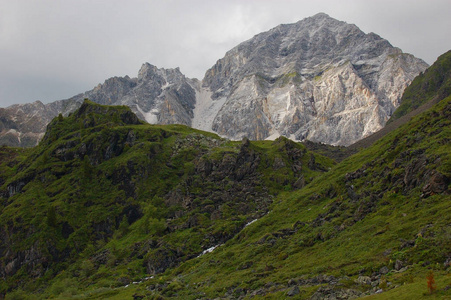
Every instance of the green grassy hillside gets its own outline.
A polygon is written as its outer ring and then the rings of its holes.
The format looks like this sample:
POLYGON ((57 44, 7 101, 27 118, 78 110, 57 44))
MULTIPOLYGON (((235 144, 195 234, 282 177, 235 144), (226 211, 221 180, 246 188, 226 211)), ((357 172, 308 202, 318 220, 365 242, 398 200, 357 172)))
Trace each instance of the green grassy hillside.
POLYGON ((372 299, 446 299, 450 297, 451 225, 451 200, 450 189, 451 167, 451 96, 429 111, 420 115, 368 148, 334 166, 333 161, 308 151, 301 145, 282 138, 272 142, 233 142, 182 126, 156 126, 140 124, 123 108, 114 109, 86 102, 78 112, 66 118, 56 118, 49 127, 48 134, 39 147, 28 150, 1 148, 1 270, 4 280, 0 289, 7 299, 73 299, 252 298, 278 299, 292 297, 303 299, 346 298, 368 296, 372 299), (429 273, 435 278, 436 289, 429 295, 426 277, 429 273))
POLYGON ((26 150, 0 147, 0 258, 0 274, 4 279, 0 284, 0 293, 10 298, 29 296, 33 298, 67 297, 95 288, 115 289, 176 267, 186 261, 194 259, 209 248, 226 242, 240 232, 247 223, 268 213, 274 198, 280 194, 302 188, 335 164, 332 160, 309 151, 303 146, 284 138, 273 141, 253 143, 247 140, 232 143, 213 134, 194 130, 181 125, 157 126, 142 124, 127 107, 108 107, 86 101, 79 110, 67 117, 59 116, 50 123, 46 135, 38 147, 26 150))
POLYGON ((368 149, 344 161, 328 172, 316 178, 300 191, 281 193, 273 202, 268 213, 242 230, 230 240, 209 254, 188 261, 176 268, 137 285, 120 290, 97 291, 100 295, 119 299, 127 297, 173 297, 182 299, 215 298, 254 298, 276 299, 294 297, 303 299, 346 298, 371 295, 370 299, 449 299, 451 292, 450 262, 451 258, 451 200, 450 189, 451 167, 451 149, 449 141, 451 134, 451 96, 431 110, 417 117, 368 149), (429 294, 426 277, 431 273, 435 280, 437 288, 429 294))
POLYGON ((243 230, 234 238, 205 258, 190 261, 159 279, 168 285, 162 289, 162 295, 167 296, 174 292, 167 289, 176 282, 179 289, 175 293, 182 298, 239 296, 280 299, 293 294, 303 299, 323 299, 331 295, 343 297, 373 295, 371 299, 417 299, 423 296, 448 299, 451 295, 450 285, 451 237, 451 200, 450 189, 451 167, 451 96, 429 111, 419 116, 378 142, 374 146, 351 157, 318 178, 301 190, 280 195, 271 206, 271 212, 243 230), (437 282, 437 289, 433 296, 428 296, 426 274, 432 270, 437 282))

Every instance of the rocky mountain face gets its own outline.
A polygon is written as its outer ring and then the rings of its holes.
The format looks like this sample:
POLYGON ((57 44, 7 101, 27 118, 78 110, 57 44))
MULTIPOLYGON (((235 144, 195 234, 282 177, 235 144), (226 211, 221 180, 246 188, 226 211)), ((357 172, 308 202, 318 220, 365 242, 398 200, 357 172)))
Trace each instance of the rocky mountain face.
POLYGON ((71 99, 80 102, 85 98, 91 99, 97 103, 107 105, 128 105, 141 119, 153 124, 178 124, 191 125, 191 121, 196 100, 194 87, 197 81, 186 78, 178 68, 174 69, 160 69, 148 63, 144 63, 139 71, 137 78, 123 77, 116 77, 106 80, 104 84, 100 84, 92 90, 71 99))
POLYGON ((186 78, 178 69, 160 69, 147 63, 142 66, 137 78, 123 77, 110 78, 92 90, 68 99, 44 105, 40 103, 13 106, 0 110, 0 144, 19 146, 30 146, 37 143, 43 134, 46 124, 59 113, 67 114, 80 106, 85 97, 97 103, 112 105, 127 105, 142 119, 150 123, 167 124, 177 123, 208 131, 212 131, 231 139, 239 139, 246 137, 252 140, 272 139, 282 135, 295 140, 310 140, 335 145, 348 145, 382 128, 399 103, 403 91, 415 76, 427 68, 427 63, 394 47, 386 40, 373 33, 365 34, 357 26, 338 21, 324 14, 319 14, 294 24, 282 25, 256 36, 232 49, 209 70, 202 81, 186 78))
POLYGON ((336 145, 348 145, 380 129, 398 105, 404 89, 420 72, 425 70, 428 64, 394 47, 386 40, 373 33, 365 34, 357 26, 338 21, 324 14, 319 14, 290 25, 281 25, 269 31, 260 34, 232 49, 207 72, 203 81, 203 87, 210 90, 214 101, 226 102, 217 113, 212 123, 212 129, 219 134, 235 139, 246 136, 252 139, 265 139, 271 136, 284 135, 296 140, 304 139, 336 145))

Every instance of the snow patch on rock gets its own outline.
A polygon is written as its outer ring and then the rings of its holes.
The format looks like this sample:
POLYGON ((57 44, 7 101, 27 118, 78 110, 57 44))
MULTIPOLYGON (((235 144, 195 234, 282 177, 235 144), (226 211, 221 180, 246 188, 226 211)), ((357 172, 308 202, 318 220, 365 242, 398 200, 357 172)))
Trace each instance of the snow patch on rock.
POLYGON ((209 253, 213 252, 216 248, 222 245, 223 244, 219 244, 219 245, 214 246, 207 249, 202 252, 198 257, 200 257, 208 253, 209 253))
POLYGON ((255 219, 247 223, 244 227, 245 228, 250 225, 257 221, 259 219, 255 219))
POLYGON ((144 112, 137 104, 136 106, 136 107, 140 114, 141 113, 147 123, 152 124, 157 124, 158 122, 158 110, 154 108, 147 112, 144 112))
POLYGON ((226 101, 226 97, 215 100, 212 99, 212 93, 209 89, 201 88, 196 90, 196 101, 195 108, 193 111, 194 115, 192 121, 192 127, 198 129, 206 131, 212 131, 212 127, 213 121, 219 111, 226 101))

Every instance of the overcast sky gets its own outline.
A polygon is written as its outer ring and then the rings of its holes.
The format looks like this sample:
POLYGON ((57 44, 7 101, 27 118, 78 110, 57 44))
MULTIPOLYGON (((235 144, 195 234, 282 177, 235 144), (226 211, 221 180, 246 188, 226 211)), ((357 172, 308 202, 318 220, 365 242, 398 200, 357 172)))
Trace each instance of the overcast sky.
POLYGON ((202 79, 206 71, 231 48, 261 32, 266 31, 282 23, 293 23, 322 11, 334 18, 357 26, 366 33, 373 32, 388 40, 391 44, 432 64, 439 55, 451 49, 451 0, 339 0, 330 1, 312 0, 166 0, 106 0, 102 1, 88 0, 0 0, 0 107, 40 100, 45 103, 67 98, 90 89, 110 77, 128 75, 135 78, 142 63, 148 62, 160 68, 172 68, 179 67, 186 76, 202 79))

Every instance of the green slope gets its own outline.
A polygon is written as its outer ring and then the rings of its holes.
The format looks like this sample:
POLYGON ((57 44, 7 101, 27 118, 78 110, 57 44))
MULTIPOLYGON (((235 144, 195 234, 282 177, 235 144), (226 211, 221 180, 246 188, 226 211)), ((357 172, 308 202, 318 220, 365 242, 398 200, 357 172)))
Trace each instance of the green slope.
POLYGON ((451 237, 451 200, 450 189, 451 167, 451 147, 449 141, 451 134, 451 97, 448 97, 429 111, 418 116, 371 147, 347 159, 299 191, 280 193, 270 208, 270 212, 242 230, 230 240, 210 253, 190 260, 178 267, 163 274, 124 289, 98 290, 85 294, 86 298, 103 297, 122 299, 135 297, 192 299, 207 298, 250 298, 279 299, 293 296, 297 299, 312 299, 361 297, 371 295, 370 299, 448 299, 451 295, 450 285, 451 237), (436 290, 429 295, 426 277, 431 271, 436 281, 436 290))
MULTIPOLYGON (((250 143, 246 141, 233 143, 180 126, 127 125, 111 128, 111 133, 128 136, 132 129, 136 138, 125 152, 103 161, 107 151, 100 146, 95 153, 103 153, 96 165, 84 166, 86 160, 71 161, 81 178, 86 175, 91 180, 68 178, 72 185, 85 193, 76 199, 71 198, 72 188, 57 180, 72 173, 61 175, 55 155, 59 149, 68 149, 68 140, 63 137, 47 145, 23 153, 2 147, 2 168, 22 170, 19 174, 32 174, 39 169, 39 190, 29 183, 13 196, 2 200, 2 229, 12 224, 20 230, 9 232, 8 241, 14 241, 12 250, 25 255, 47 249, 47 265, 34 263, 31 267, 26 263, 12 276, 1 285, 8 298, 110 299, 175 298, 180 299, 217 298, 255 298, 276 299, 292 297, 303 299, 345 298, 371 295, 370 299, 446 299, 450 297, 451 202, 450 189, 451 167, 451 96, 427 112, 416 117, 369 148, 347 159, 321 175, 319 170, 331 167, 325 157, 308 155, 303 147, 284 139, 273 142, 250 143), (257 157, 252 152, 260 157, 256 168, 247 163, 254 159, 240 161, 247 171, 236 169, 231 174, 243 174, 254 179, 246 188, 254 187, 252 200, 226 199, 227 211, 222 210, 219 218, 212 218, 212 191, 220 192, 222 181, 214 182, 214 172, 194 183, 188 183, 209 167, 205 160, 217 167, 233 157, 257 157), (151 170, 159 176, 142 180, 143 172, 133 182, 137 196, 124 197, 125 190, 115 185, 108 170, 126 174, 121 165, 134 170, 138 165, 153 164, 159 165, 151 170), (172 192, 186 188, 200 200, 199 206, 171 211, 178 203, 172 192), (136 165, 130 162, 143 157, 138 154, 145 141, 155 140, 160 135, 159 150, 144 150, 153 158, 136 165), (57 179, 46 186, 47 171, 40 169, 46 148, 49 153, 46 166, 51 165, 57 179), (203 146, 192 147, 199 139, 220 144, 202 149, 202 155, 195 154, 188 160, 184 151, 195 151, 203 146), (65 249, 64 244, 70 250, 74 244, 78 247, 69 256, 52 261, 52 249, 65 249), (96 230, 95 224, 108 218, 117 220, 112 232, 96 230), (123 209, 135 205, 142 215, 130 223, 123 209), (428 294, 426 274, 434 274, 437 287, 433 294, 428 294), (159 190, 157 202, 147 192, 141 199, 138 187, 159 190), (294 176, 292 166, 298 160, 306 176, 294 176), (163 273, 154 274, 158 262, 170 263, 163 273), (299 190, 290 190, 301 177, 307 184, 299 190), (68 222, 75 231, 64 237, 64 222, 68 222), (206 248, 218 245, 213 251, 197 257, 206 248), (259 202, 259 191, 263 199, 274 196, 273 201, 259 202), (195 171, 188 165, 186 161, 193 162, 195 171), (94 203, 86 206, 86 200, 94 203)), ((102 131, 95 127, 87 130, 82 141, 102 141, 102 131)), ((230 177, 224 190, 230 191, 237 182, 230 177)), ((18 179, 14 177, 3 184, 5 188, 18 179)))
MULTIPOLYGON (((272 205, 270 213, 241 231, 237 236, 204 258, 189 261, 174 271, 146 285, 153 291, 160 286, 162 296, 176 296, 183 299, 252 296, 278 299, 299 291, 298 297, 307 299, 312 296, 321 299, 331 295, 363 296, 380 290, 385 292, 372 297, 386 299, 391 297, 409 299, 419 298, 427 295, 425 275, 430 270, 434 271, 438 286, 435 297, 450 297, 451 223, 451 198, 450 194, 451 162, 451 147, 449 141, 451 134, 451 98, 447 98, 432 110, 417 117, 370 148, 344 161, 329 172, 317 178, 304 189, 279 196, 272 205)), ((144 295, 150 294, 148 290, 140 293, 144 295)))
POLYGON ((224 243, 235 235, 249 222, 266 214, 275 196, 280 193, 301 188, 334 165, 332 160, 308 151, 305 147, 282 137, 273 142, 230 142, 210 133, 203 132, 179 125, 157 126, 142 124, 128 108, 103 106, 86 101, 77 112, 65 118, 60 116, 52 121, 43 140, 37 148, 22 150, 4 147, 0 149, 0 259, 0 273, 4 279, 0 284, 0 294, 12 297, 28 294, 33 298, 68 297, 91 288, 119 288, 145 277, 163 272, 197 256, 210 247, 224 243))

